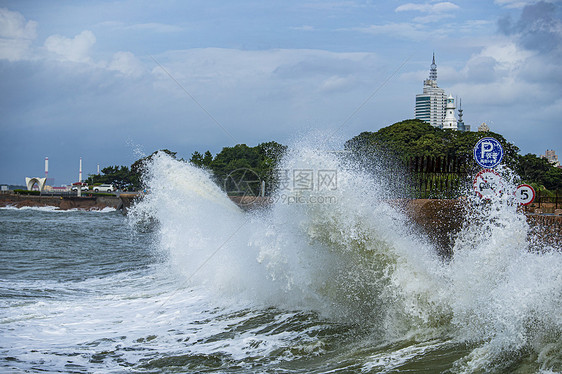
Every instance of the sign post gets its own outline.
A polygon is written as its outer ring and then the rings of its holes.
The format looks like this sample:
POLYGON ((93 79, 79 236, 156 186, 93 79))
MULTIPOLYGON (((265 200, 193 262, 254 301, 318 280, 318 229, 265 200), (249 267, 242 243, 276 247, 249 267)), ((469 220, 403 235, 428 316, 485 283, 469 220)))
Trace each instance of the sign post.
POLYGON ((486 137, 479 140, 474 147, 473 151, 474 159, 483 169, 475 176, 473 182, 473 187, 476 193, 480 198, 489 199, 494 196, 500 196, 503 191, 503 182, 500 174, 492 169, 499 165, 503 158, 503 149, 500 142, 495 139, 490 137, 486 137))
POLYGON ((475 160, 481 167, 486 168, 492 169, 499 165, 503 157, 503 149, 500 142, 495 139, 490 137, 479 139, 473 150, 475 160))
POLYGON ((534 201, 535 197, 535 190, 530 185, 526 184, 522 184, 517 187, 517 188, 515 192, 515 197, 517 202, 521 205, 528 205, 532 203, 534 201))
POLYGON ((503 189, 503 184, 502 179, 499 173, 492 169, 484 169, 478 173, 475 177, 473 181, 473 187, 477 195, 481 198, 489 199, 494 196, 498 196, 502 193, 503 189))

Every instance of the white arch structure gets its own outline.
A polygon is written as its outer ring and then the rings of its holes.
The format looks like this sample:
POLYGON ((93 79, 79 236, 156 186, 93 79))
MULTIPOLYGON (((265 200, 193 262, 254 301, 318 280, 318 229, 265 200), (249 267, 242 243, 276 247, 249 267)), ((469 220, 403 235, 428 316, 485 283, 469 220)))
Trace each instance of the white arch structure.
POLYGON ((39 190, 42 191, 44 189, 46 181, 47 178, 42 178, 34 177, 32 178, 26 177, 26 184, 27 190, 31 190, 35 183, 36 184, 39 186, 39 190))

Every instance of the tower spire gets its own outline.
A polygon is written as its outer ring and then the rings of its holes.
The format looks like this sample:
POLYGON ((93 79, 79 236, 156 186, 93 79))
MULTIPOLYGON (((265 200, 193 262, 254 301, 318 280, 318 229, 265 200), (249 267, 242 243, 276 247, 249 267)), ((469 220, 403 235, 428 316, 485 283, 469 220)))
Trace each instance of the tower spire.
POLYGON ((462 100, 463 99, 458 99, 459 102, 458 113, 457 129, 460 131, 464 132, 465 131, 470 131, 470 126, 466 126, 464 123, 463 117, 462 100))
POLYGON ((430 67, 430 71, 429 78, 430 80, 437 81, 437 66, 435 62, 435 54, 433 51, 433 56, 432 63, 430 67))

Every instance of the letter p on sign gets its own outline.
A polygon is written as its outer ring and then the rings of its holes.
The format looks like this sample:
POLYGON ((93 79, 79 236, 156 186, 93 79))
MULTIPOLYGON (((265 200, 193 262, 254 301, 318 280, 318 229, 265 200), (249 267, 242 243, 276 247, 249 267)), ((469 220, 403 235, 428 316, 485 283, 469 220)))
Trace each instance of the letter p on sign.
POLYGON ((487 152, 491 152, 494 148, 494 144, 493 143, 488 141, 485 141, 481 143, 481 154, 484 158, 487 152))

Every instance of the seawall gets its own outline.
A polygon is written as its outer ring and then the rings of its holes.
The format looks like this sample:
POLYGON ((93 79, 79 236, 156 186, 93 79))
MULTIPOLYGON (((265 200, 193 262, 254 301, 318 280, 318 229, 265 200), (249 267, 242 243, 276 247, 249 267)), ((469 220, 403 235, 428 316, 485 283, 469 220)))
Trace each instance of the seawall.
POLYGON ((120 198, 116 196, 85 196, 81 197, 73 196, 40 196, 30 195, 8 194, 0 194, 0 207, 13 206, 18 208, 25 207, 44 207, 49 206, 56 207, 62 210, 74 209, 93 210, 100 210, 109 207, 121 210, 122 202, 120 198))

